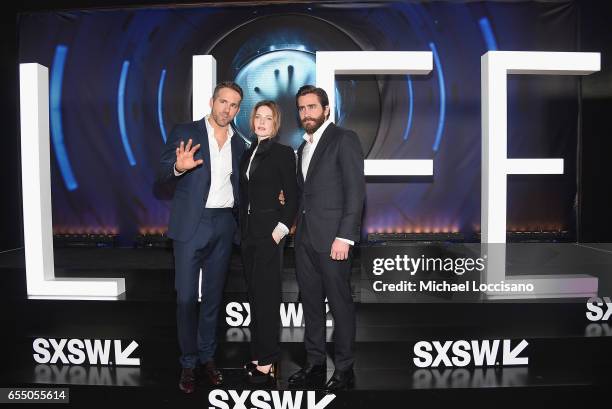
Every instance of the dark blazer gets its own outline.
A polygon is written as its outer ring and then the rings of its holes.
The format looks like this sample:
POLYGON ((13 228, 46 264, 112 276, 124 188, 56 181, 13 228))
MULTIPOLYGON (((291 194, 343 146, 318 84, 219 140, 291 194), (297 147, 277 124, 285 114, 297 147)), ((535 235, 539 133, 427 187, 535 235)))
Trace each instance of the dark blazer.
POLYGON ((312 245, 318 252, 329 252, 333 241, 337 237, 351 240, 357 243, 360 239, 361 219, 365 196, 364 157, 359 139, 355 132, 337 126, 331 123, 322 134, 310 162, 305 181, 302 172, 302 154, 306 141, 299 147, 297 168, 298 180, 298 194, 299 202, 295 243, 299 245, 301 238, 301 223, 306 223, 312 245))
MULTIPOLYGON (((182 140, 186 143, 191 137, 193 145, 202 144, 195 155, 195 159, 203 159, 203 164, 179 176, 172 201, 170 218, 168 230, 168 237, 180 241, 188 241, 193 235, 197 227, 207 200, 211 183, 210 155, 206 125, 203 119, 189 123, 176 125, 171 132, 161 155, 157 178, 157 183, 163 183, 177 178, 174 173, 174 164, 176 160, 176 149, 182 140)), ((246 144, 236 132, 231 138, 232 168, 231 182, 233 187, 234 203, 234 209, 236 212, 239 205, 239 188, 238 175, 240 159, 246 150, 246 144)))
POLYGON ((265 139, 260 143, 251 165, 249 179, 245 176, 251 156, 258 143, 256 140, 244 155, 240 165, 240 222, 243 241, 248 236, 252 238, 261 238, 270 236, 279 221, 290 229, 294 223, 297 206, 297 191, 295 154, 292 148, 278 143, 272 139, 265 139), (284 190, 285 204, 281 205, 278 199, 280 190, 284 190), (248 219, 248 208, 250 202, 251 217, 248 219))

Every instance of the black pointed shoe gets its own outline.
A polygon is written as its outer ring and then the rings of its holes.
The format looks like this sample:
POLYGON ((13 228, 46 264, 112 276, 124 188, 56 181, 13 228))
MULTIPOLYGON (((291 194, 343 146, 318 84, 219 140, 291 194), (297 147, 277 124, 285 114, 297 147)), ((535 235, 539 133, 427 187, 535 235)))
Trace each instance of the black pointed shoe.
POLYGON ((257 369, 257 365, 253 364, 252 369, 247 370, 248 380, 249 382, 255 384, 261 384, 275 381, 277 376, 277 363, 272 363, 267 373, 261 371, 257 369))
POLYGON ((291 384, 310 382, 317 380, 324 379, 326 372, 326 365, 322 364, 314 365, 307 363, 306 365, 289 377, 288 382, 291 384))
POLYGON ((353 369, 352 367, 346 370, 335 370, 332 376, 329 380, 325 386, 326 391, 331 392, 348 389, 354 385, 354 378, 355 378, 353 369))

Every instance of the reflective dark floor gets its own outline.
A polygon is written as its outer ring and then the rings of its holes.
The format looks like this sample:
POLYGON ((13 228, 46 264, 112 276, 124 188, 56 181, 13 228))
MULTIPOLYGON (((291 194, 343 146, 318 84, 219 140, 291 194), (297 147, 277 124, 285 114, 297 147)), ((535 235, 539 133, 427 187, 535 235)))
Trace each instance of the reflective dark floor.
MULTIPOLYGON (((353 390, 341 392, 328 407, 439 407, 443 405, 498 406, 523 404, 544 398, 560 407, 582 407, 597 396, 606 394, 612 383, 612 321, 591 322, 586 319, 585 300, 576 299, 563 301, 529 302, 457 303, 357 304, 356 382, 353 390), (446 342, 465 341, 469 343, 498 340, 498 353, 489 364, 478 365, 475 358, 465 365, 450 358, 460 358, 446 342), (443 355, 437 362, 422 368, 415 365, 415 346, 422 341, 428 342, 432 358, 443 355), (528 358, 528 364, 513 362, 513 350, 517 357, 528 358), (519 346, 524 339, 527 344, 522 350, 519 346)), ((127 294, 119 301, 98 301, 26 299, 22 251, 0 254, 0 284, 4 294, 1 301, 3 335, 0 346, 4 354, 0 371, 0 386, 70 386, 71 402, 77 406, 105 406, 122 403, 209 407, 208 396, 211 387, 203 384, 193 396, 183 396, 176 387, 179 373, 171 252, 161 249, 57 249, 55 256, 58 276, 122 276, 126 278, 127 294), (123 351, 134 340, 138 345, 130 356, 140 359, 140 366, 61 363, 68 350, 57 356, 57 362, 35 362, 32 342, 38 338, 57 341, 63 339, 120 340, 123 351)), ((224 306, 219 319, 219 345, 216 360, 227 378, 223 389, 244 390, 253 388, 244 381, 240 367, 248 360, 250 335, 243 303, 246 299, 239 258, 234 255, 226 289, 224 306)), ((270 389, 289 390, 287 379, 304 361, 303 336, 291 254, 287 254, 283 290, 284 309, 296 312, 293 317, 288 313, 281 334, 282 351, 279 379, 270 389)), ((333 371, 333 325, 329 316, 328 342, 328 376, 333 371)), ((322 385, 308 385, 308 390, 320 390, 322 385)))

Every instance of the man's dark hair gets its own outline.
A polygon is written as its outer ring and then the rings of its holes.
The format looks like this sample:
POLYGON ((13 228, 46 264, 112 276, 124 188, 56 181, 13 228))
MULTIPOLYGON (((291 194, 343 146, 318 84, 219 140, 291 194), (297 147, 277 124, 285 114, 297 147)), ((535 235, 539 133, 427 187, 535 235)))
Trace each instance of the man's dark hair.
POLYGON ((317 95, 319 101, 322 107, 324 108, 329 105, 329 99, 327 94, 325 90, 321 88, 316 87, 312 85, 303 85, 298 91, 296 95, 296 108, 298 104, 298 98, 305 95, 309 94, 313 94, 317 95))
POLYGON ((225 81, 217 84, 213 92, 213 100, 217 98, 218 96, 219 91, 224 88, 228 88, 233 90, 239 94, 242 101, 243 95, 243 91, 241 87, 237 84, 235 82, 229 81, 225 81))

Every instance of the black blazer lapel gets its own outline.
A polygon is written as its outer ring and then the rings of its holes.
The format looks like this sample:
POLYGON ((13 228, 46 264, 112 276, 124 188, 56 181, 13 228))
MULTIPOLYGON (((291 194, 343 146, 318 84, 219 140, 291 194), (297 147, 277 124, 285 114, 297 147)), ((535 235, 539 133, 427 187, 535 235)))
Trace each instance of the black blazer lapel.
POLYGON ((245 146, 244 142, 235 130, 231 138, 232 160, 232 174, 230 178, 233 187, 234 199, 234 207, 237 207, 239 203, 239 192, 240 174, 240 170, 241 160, 245 151, 245 146))
POLYGON ((331 142, 332 138, 331 134, 335 132, 335 125, 331 122, 321 136, 318 142, 315 150, 312 156, 308 167, 306 176, 305 180, 306 184, 309 181, 312 174, 315 171, 317 162, 319 161, 324 151, 329 144, 331 142))
POLYGON ((265 158, 269 153, 273 142, 269 138, 264 140, 258 144, 257 151, 254 156, 249 171, 249 180, 254 175, 259 166, 265 158))
POLYGON ((306 144, 305 140, 299 147, 297 153, 297 168, 298 182, 300 185, 304 183, 304 176, 302 172, 302 162, 303 150, 306 144))
POLYGON ((253 142, 252 142, 250 146, 245 152, 240 160, 239 175, 240 180, 245 180, 243 181, 248 182, 248 179, 246 177, 246 171, 252 154, 257 145, 257 141, 253 142))
POLYGON ((234 133, 231 138, 232 158, 232 176, 237 178, 239 174, 240 169, 240 164, 244 150, 243 142, 240 136, 235 132, 234 133))

